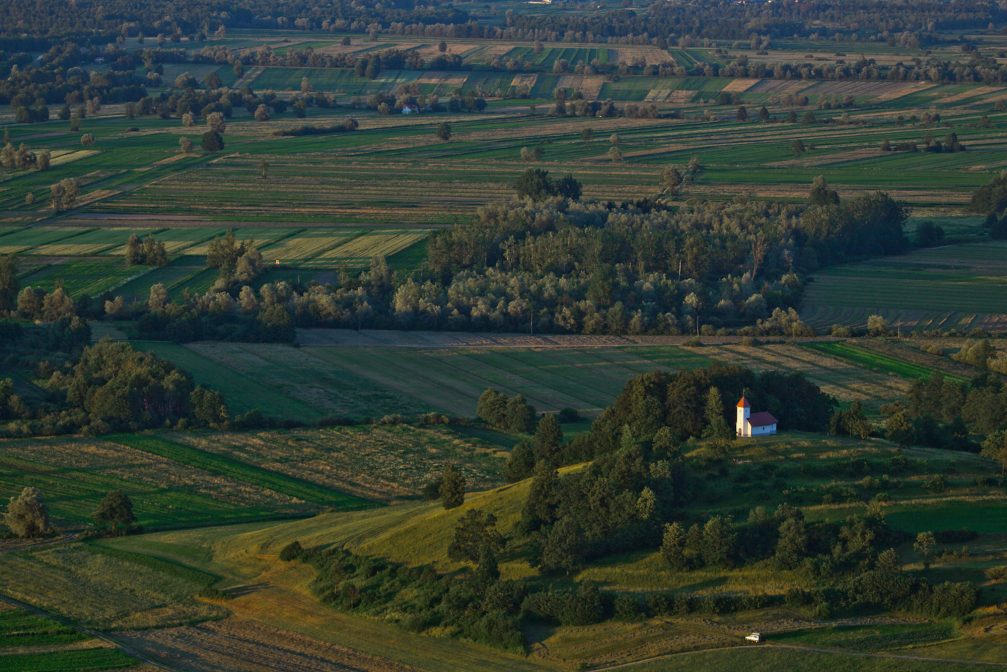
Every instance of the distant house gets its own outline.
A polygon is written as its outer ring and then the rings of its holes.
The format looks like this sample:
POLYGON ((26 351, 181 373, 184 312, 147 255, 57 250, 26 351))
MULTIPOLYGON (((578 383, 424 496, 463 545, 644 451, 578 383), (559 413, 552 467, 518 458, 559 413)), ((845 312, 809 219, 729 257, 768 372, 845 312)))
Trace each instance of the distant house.
POLYGON ((736 433, 738 437, 746 437, 776 435, 778 420, 771 414, 767 412, 760 412, 752 413, 750 404, 743 395, 737 404, 736 433))
POLYGON ((419 113, 419 106, 413 106, 406 104, 408 105, 404 105, 401 111, 401 114, 406 115, 415 114, 419 113))

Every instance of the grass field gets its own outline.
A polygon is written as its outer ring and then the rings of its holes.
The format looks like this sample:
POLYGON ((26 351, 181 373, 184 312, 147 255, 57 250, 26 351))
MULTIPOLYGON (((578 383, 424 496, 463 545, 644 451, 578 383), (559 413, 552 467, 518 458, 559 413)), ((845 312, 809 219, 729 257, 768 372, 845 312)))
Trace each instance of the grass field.
POLYGON ((916 251, 904 256, 831 268, 817 274, 807 289, 801 313, 803 319, 816 328, 824 329, 833 324, 864 326, 870 313, 886 317, 891 326, 905 331, 956 328, 962 330, 977 328, 999 331, 1003 329, 1007 313, 1007 293, 1003 278, 1007 275, 1007 245, 999 241, 959 244, 916 251))

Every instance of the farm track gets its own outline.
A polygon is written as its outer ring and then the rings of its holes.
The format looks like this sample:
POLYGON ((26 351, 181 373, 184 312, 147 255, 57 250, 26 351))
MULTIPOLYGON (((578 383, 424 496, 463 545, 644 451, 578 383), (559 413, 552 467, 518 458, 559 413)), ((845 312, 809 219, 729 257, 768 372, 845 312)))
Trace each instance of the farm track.
MULTIPOLYGON (((894 661, 898 660, 933 663, 958 664, 969 666, 974 665, 986 669, 992 668, 997 669, 1007 668, 1007 663, 1003 663, 947 658, 938 658, 889 653, 877 653, 818 647, 767 643, 756 647, 749 647, 753 650, 766 649, 783 649, 835 655, 843 655, 855 657, 881 659, 894 661)), ((667 654, 643 660, 603 667, 593 668, 593 672, 609 672, 615 670, 630 670, 635 667, 660 661, 686 657, 698 654, 736 649, 746 645, 738 645, 667 654)))

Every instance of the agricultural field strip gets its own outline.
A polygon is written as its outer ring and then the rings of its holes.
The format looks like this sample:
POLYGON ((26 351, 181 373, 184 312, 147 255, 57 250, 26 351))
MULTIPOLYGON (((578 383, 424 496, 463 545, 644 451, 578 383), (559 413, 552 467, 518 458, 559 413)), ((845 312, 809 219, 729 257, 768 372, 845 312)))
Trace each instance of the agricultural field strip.
POLYGON ((3 453, 0 459, 0 493, 11 497, 29 484, 45 492, 54 519, 65 525, 77 526, 90 521, 95 506, 108 491, 119 490, 130 492, 134 499, 138 518, 143 525, 150 527, 171 527, 180 524, 206 524, 216 520, 233 521, 266 516, 273 512, 290 509, 292 500, 286 496, 226 477, 222 478, 206 471, 119 444, 103 441, 54 439, 34 442, 10 440, 0 443, 3 453))
POLYGON ((366 500, 320 486, 315 483, 258 467, 232 458, 208 452, 159 437, 135 435, 114 435, 110 440, 184 464, 220 474, 308 502, 348 509, 361 508, 372 504, 366 500))
POLYGON ((940 373, 948 379, 960 382, 967 382, 965 378, 891 356, 866 349, 856 345, 844 342, 823 342, 802 344, 805 348, 828 354, 839 359, 845 360, 864 368, 885 373, 894 374, 909 380, 928 379, 936 373, 940 373))

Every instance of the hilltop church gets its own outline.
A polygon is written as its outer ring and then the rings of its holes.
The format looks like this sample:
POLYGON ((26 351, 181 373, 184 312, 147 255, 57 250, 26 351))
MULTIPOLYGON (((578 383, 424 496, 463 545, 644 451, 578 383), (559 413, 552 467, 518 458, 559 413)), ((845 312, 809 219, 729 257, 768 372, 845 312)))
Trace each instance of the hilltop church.
POLYGON ((746 437, 776 435, 777 431, 777 419, 767 411, 752 413, 750 404, 743 395, 737 404, 736 433, 738 437, 746 437))

